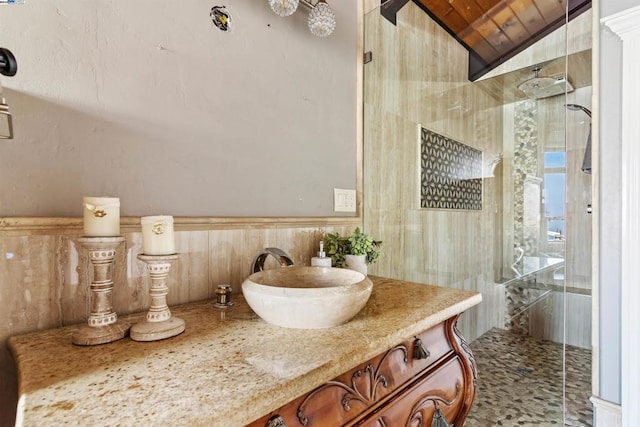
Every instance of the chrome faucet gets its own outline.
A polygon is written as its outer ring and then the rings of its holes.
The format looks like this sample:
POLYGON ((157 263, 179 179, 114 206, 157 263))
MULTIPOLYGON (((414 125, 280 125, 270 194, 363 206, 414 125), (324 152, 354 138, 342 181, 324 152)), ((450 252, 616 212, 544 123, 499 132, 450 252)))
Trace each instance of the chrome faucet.
POLYGON ((293 266, 294 262, 290 256, 279 248, 265 248, 262 253, 259 254, 254 261, 251 268, 251 273, 255 273, 264 270, 264 264, 268 256, 273 256, 279 263, 281 267, 286 267, 293 266))

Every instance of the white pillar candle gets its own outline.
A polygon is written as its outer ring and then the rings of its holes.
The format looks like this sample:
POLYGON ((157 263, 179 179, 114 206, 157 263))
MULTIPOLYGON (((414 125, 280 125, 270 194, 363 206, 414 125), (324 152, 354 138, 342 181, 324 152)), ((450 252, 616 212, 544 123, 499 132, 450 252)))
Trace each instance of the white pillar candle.
POLYGON ((91 237, 114 237, 120 235, 120 202, 119 198, 107 197, 83 197, 83 214, 84 236, 91 237))
POLYGON ((175 243, 173 223, 173 216, 149 216, 141 218, 143 246, 143 255, 168 255, 175 254, 175 243))

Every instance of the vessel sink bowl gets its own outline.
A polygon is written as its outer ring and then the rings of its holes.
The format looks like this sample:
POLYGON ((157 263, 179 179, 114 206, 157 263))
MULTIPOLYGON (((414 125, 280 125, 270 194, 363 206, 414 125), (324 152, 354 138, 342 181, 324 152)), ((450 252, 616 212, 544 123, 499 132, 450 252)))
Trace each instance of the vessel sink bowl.
POLYGON ((347 322, 361 310, 369 299, 373 286, 371 280, 359 272, 346 269, 327 267, 293 266, 267 270, 252 274, 242 283, 242 292, 247 302, 256 314, 269 323, 281 327, 303 329, 329 328, 347 322))

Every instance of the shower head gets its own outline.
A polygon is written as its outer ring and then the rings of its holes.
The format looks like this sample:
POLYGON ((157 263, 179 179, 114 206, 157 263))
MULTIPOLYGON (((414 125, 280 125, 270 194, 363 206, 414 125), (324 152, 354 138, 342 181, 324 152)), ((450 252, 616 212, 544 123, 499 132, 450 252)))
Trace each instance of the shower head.
POLYGON ((585 107, 577 104, 565 104, 566 108, 572 111, 582 111, 590 117, 592 116, 591 111, 585 107))
POLYGON ((571 92, 575 89, 566 78, 565 74, 559 74, 551 76, 541 77, 539 75, 540 67, 536 67, 532 70, 534 73, 534 77, 519 84, 517 88, 526 94, 530 99, 540 99, 558 95, 565 93, 571 92))

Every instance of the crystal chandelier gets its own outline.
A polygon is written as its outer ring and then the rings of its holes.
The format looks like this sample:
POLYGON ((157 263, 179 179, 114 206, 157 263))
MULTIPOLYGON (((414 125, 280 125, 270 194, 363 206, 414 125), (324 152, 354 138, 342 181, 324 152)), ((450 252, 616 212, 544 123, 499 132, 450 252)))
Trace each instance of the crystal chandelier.
POLYGON ((336 26, 336 16, 326 0, 268 0, 270 6, 273 11, 280 16, 290 16, 296 11, 299 4, 300 3, 310 9, 308 20, 308 25, 312 34, 319 37, 325 37, 331 34, 334 30, 336 26))
POLYGON ((336 24, 336 20, 334 12, 325 0, 319 0, 308 16, 308 25, 312 34, 319 37, 325 37, 329 35, 334 31, 336 24))
POLYGON ((284 17, 292 15, 297 9, 299 4, 299 0, 268 0, 270 6, 273 11, 279 16, 284 17))

